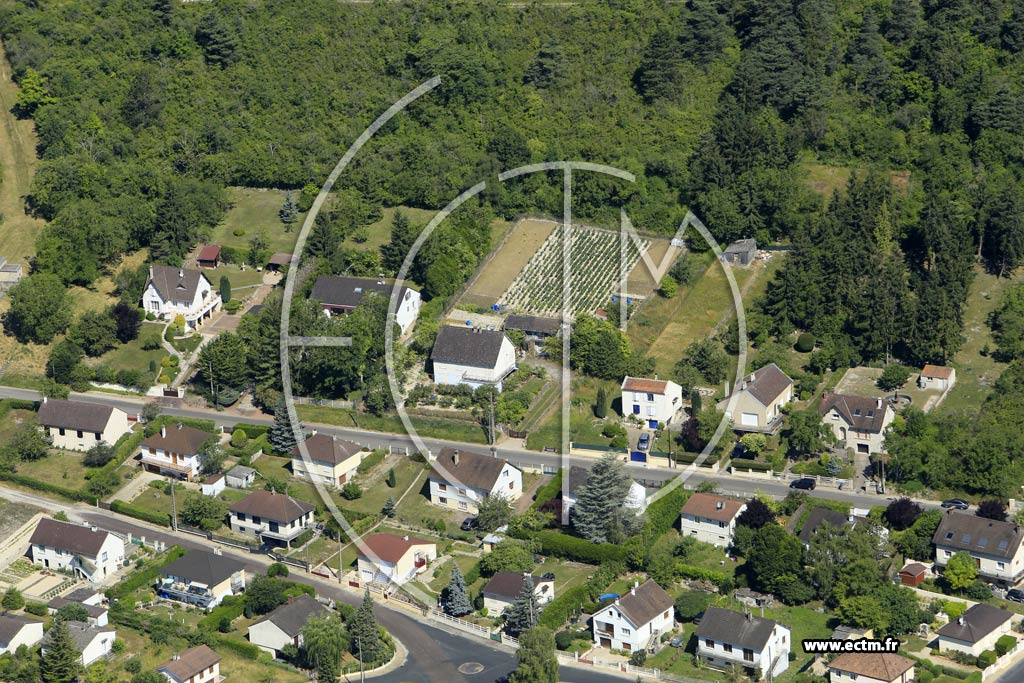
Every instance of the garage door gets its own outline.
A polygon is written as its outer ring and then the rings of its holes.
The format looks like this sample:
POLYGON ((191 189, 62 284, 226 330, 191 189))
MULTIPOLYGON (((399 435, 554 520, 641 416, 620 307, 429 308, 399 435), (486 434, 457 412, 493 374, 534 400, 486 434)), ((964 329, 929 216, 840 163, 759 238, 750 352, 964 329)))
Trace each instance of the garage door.
POLYGON ((741 425, 746 426, 758 426, 758 418, 757 414, 744 412, 741 417, 741 425))

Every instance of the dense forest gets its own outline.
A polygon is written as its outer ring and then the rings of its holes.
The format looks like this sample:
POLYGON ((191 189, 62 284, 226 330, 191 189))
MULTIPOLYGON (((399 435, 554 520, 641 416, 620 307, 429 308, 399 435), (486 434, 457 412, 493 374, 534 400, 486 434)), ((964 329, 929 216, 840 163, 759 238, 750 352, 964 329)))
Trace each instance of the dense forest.
MULTIPOLYGON (((40 238, 35 268, 72 283, 89 285, 124 253, 148 245, 155 260, 178 262, 224 213, 226 185, 316 188, 349 142, 385 107, 426 78, 440 73, 443 84, 386 127, 342 180, 334 206, 323 214, 309 244, 333 272, 395 270, 417 227, 398 225, 392 243, 370 257, 337 249, 346 232, 372 221, 384 204, 437 208, 478 180, 523 163, 578 158, 624 168, 638 175, 634 186, 587 173, 576 177, 576 214, 597 221, 613 221, 620 206, 645 230, 669 234, 690 207, 722 242, 745 236, 792 243, 796 249, 762 305, 766 330, 779 339, 800 328, 815 333, 833 366, 896 357, 915 362, 947 360, 960 347, 962 309, 976 260, 1005 275, 1024 259, 1021 48, 1024 44, 1024 2, 908 1, 839 3, 834 0, 692 0, 682 3, 612 1, 565 7, 422 3, 353 5, 329 1, 180 3, 176 0, 51 3, 2 0, 0 30, 20 86, 19 114, 36 120, 41 161, 29 199, 31 210, 50 221, 40 238), (808 189, 806 162, 857 168, 848 186, 828 201, 808 189)), ((431 298, 454 292, 489 248, 488 217, 560 211, 560 184, 540 175, 490 187, 478 204, 433 236, 411 274, 431 298)))

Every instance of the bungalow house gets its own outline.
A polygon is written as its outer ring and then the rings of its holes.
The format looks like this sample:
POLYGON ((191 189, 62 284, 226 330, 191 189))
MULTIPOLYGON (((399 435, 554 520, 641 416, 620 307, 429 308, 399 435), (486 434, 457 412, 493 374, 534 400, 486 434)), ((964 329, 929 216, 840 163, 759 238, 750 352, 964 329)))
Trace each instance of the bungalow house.
POLYGON ((87 617, 85 620, 89 625, 100 627, 107 626, 109 622, 107 607, 100 604, 91 604, 85 603, 66 597, 55 597, 47 603, 48 614, 56 615, 62 607, 69 605, 75 605, 84 610, 87 617))
POLYGON ((746 502, 710 493, 697 492, 691 495, 680 511, 680 528, 683 535, 719 547, 727 548, 732 545, 737 519, 746 509, 746 502))
POLYGON ((204 320, 209 318, 221 305, 220 295, 205 275, 198 270, 157 265, 153 265, 143 293, 142 302, 144 310, 160 318, 172 320, 178 315, 182 316, 188 328, 194 329, 204 320))
POLYGON ((328 610, 314 598, 305 593, 291 598, 284 604, 248 627, 249 642, 276 658, 282 649, 290 644, 300 648, 303 644, 302 628, 309 619, 329 614, 328 610))
POLYGON ((731 265, 748 266, 756 259, 757 247, 755 239, 742 239, 731 243, 724 251, 721 259, 723 263, 727 263, 731 265))
POLYGON ((259 539, 262 543, 287 545, 304 531, 310 528, 313 523, 315 506, 309 503, 292 498, 286 494, 263 490, 254 492, 229 507, 229 527, 235 532, 259 539))
POLYGON ((718 669, 728 669, 735 665, 750 674, 757 673, 761 678, 775 677, 788 669, 791 644, 791 633, 789 628, 773 620, 717 607, 708 607, 696 631, 698 658, 710 667, 718 669))
POLYGON ((731 395, 718 402, 717 409, 727 414, 735 431, 774 433, 780 428, 783 420, 783 409, 793 398, 793 381, 773 362, 748 375, 736 385, 731 395))
POLYGON ((207 645, 203 644, 173 655, 170 659, 157 666, 157 671, 165 676, 169 683, 218 683, 222 678, 219 667, 222 658, 207 645))
POLYGON ((0 256, 0 296, 6 292, 19 282, 23 276, 23 268, 21 264, 15 263, 8 263, 5 257, 0 256))
POLYGON ((44 638, 43 622, 30 619, 20 616, 4 613, 0 617, 0 655, 14 654, 20 646, 32 647, 44 638))
MULTIPOLYGON (((318 301, 328 316, 348 313, 356 309, 367 295, 390 298, 397 284, 380 279, 328 276, 318 276, 309 298, 318 301)), ((398 285, 398 299, 396 307, 395 320, 403 335, 409 331, 417 320, 421 304, 421 296, 419 292, 405 285, 398 285)))
POLYGON ((466 327, 442 326, 438 332, 431 356, 435 383, 445 385, 465 384, 475 388, 486 385, 494 385, 500 390, 504 379, 516 369, 516 354, 514 346, 504 333, 500 331, 466 327))
POLYGON ((295 477, 330 486, 340 486, 348 482, 355 474, 358 466, 364 457, 363 448, 358 444, 326 434, 319 434, 314 430, 311 436, 304 439, 309 460, 303 457, 298 444, 290 451, 292 472, 295 477))
POLYGON ((203 495, 214 497, 219 495, 225 491, 226 487, 225 475, 221 473, 217 473, 206 476, 201 482, 201 491, 203 495))
POLYGON ((160 431, 143 440, 141 444, 141 464, 148 471, 187 481, 194 481, 199 478, 202 466, 201 450, 203 445, 215 436, 208 432, 178 423, 170 427, 162 426, 160 431))
POLYGON ((954 386, 956 381, 956 372, 954 368, 945 366, 938 366, 929 364, 924 366, 918 378, 918 385, 920 389, 927 390, 936 390, 943 391, 954 386))
MULTIPOLYGON (((576 504, 579 492, 586 482, 590 474, 590 469, 578 466, 571 466, 567 474, 568 478, 564 484, 562 496, 562 511, 564 515, 570 514, 572 507, 576 504)), ((629 490, 623 503, 623 507, 641 513, 645 512, 647 505, 647 490, 640 484, 635 481, 631 481, 629 490)))
POLYGON ((842 654, 829 663, 828 668, 830 683, 911 683, 914 679, 916 661, 893 653, 877 653, 851 652, 842 654))
POLYGON ((430 500, 433 504, 463 511, 472 514, 478 513, 478 502, 491 495, 501 495, 516 501, 522 494, 522 472, 505 460, 468 451, 444 447, 433 462, 429 478, 430 500))
POLYGON ((226 486, 237 489, 247 489, 255 480, 257 473, 255 469, 249 467, 238 465, 227 472, 225 476, 226 486))
POLYGON ((657 643, 661 635, 673 630, 674 606, 672 597, 652 580, 648 579, 644 584, 637 586, 635 582, 629 593, 617 599, 596 612, 592 617, 593 640, 596 646, 633 652, 652 649, 657 643))
POLYGON ((920 563, 915 562, 906 564, 898 573, 898 577, 902 586, 918 587, 927 577, 928 571, 928 567, 920 563))
POLYGON ((113 574, 125 559, 125 545, 123 540, 112 533, 93 527, 41 517, 30 539, 29 553, 34 564, 50 569, 68 571, 91 582, 96 583, 113 574))
POLYGON ((214 268, 218 267, 222 248, 218 245, 205 245, 198 251, 197 258, 197 263, 202 268, 214 268))
POLYGON ((963 551, 969 553, 976 563, 979 576, 986 580, 1005 586, 1015 586, 1024 576, 1024 551, 1021 546, 1024 539, 1024 529, 1016 523, 992 520, 956 510, 947 510, 933 536, 936 553, 935 568, 943 568, 954 554, 963 551))
MULTIPOLYGON (((72 621, 65 621, 66 625, 77 650, 81 653, 80 663, 86 667, 97 661, 110 655, 116 635, 114 628, 92 626, 84 622, 72 621)), ((51 629, 43 639, 42 652, 44 658, 48 652, 51 636, 53 629, 51 629)))
POLYGON ((938 630, 938 651, 960 651, 976 656, 989 649, 993 649, 997 640, 1010 632, 1012 613, 984 603, 977 603, 968 609, 958 618, 946 624, 938 630))
POLYGON ((117 408, 97 404, 48 398, 44 396, 38 411, 38 419, 44 433, 48 434, 54 447, 69 450, 86 451, 101 443, 113 445, 124 435, 131 431, 131 425, 125 412, 117 408))
POLYGON ((419 573, 425 571, 430 562, 434 561, 437 556, 436 546, 433 542, 413 537, 384 533, 377 533, 364 538, 357 548, 357 565, 360 584, 371 583, 385 584, 389 582, 403 584, 419 573))
POLYGON ((219 605, 224 597, 237 594, 244 590, 246 581, 243 563, 218 553, 201 550, 192 550, 162 568, 157 586, 157 592, 160 597, 199 606, 208 609, 219 605))
POLYGON ((654 379, 638 378, 626 376, 621 386, 621 396, 623 415, 632 415, 646 423, 652 429, 658 429, 659 423, 668 425, 682 408, 682 389, 676 382, 654 379))
POLYGON ((826 392, 819 406, 819 412, 824 423, 828 426, 839 443, 861 454, 878 453, 884 452, 884 440, 886 431, 895 418, 895 413, 887 399, 848 395, 826 392))
MULTIPOLYGON (((497 616, 514 603, 523 592, 526 578, 531 575, 519 572, 502 571, 496 573, 483 588, 484 604, 490 614, 497 616)), ((540 577, 532 577, 534 584, 533 592, 536 597, 538 605, 544 605, 554 599, 554 580, 540 577)))

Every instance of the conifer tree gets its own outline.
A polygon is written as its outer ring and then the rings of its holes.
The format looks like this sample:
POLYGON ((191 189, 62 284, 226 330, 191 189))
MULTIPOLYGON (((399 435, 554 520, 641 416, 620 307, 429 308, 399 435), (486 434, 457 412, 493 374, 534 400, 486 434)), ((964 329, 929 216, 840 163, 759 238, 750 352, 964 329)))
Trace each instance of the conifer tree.
MULTIPOLYGON (((277 453, 286 454, 294 448, 297 443, 288 413, 287 406, 283 397, 278 402, 274 411, 274 423, 268 431, 267 437, 269 442, 277 453)), ((298 431, 302 430, 301 422, 298 426, 298 431)))
POLYGON ((279 212, 279 219, 285 226, 286 232, 290 231, 292 224, 296 222, 297 218, 298 208, 293 198, 292 191, 287 191, 284 202, 279 212))
POLYGON ((536 625, 539 612, 539 607, 534 588, 533 577, 528 575, 524 577, 522 590, 513 603, 505 612, 505 630, 508 635, 517 638, 536 625))
POLYGON ((396 512, 396 505, 394 499, 389 495, 383 506, 382 510, 382 514, 390 518, 395 516, 396 512))
POLYGON ((468 597, 464 576, 456 563, 453 562, 453 567, 450 580, 440 597, 440 607, 447 615, 458 617, 472 612, 472 606, 468 597))
POLYGON ((385 481, 386 485, 390 488, 394 488, 397 484, 397 480, 395 472, 393 468, 389 468, 385 481))
POLYGON ((373 613, 373 601, 368 590, 364 594, 363 601, 347 625, 350 652, 364 663, 378 663, 384 658, 385 650, 385 645, 381 639, 380 628, 373 613))
POLYGON ((599 387, 597 393, 594 412, 597 418, 604 419, 607 415, 607 397, 604 387, 599 387))
POLYGON ((509 677, 510 683, 557 683, 559 671, 558 661, 555 654, 555 640, 551 631, 542 627, 534 627, 522 635, 517 653, 518 665, 509 677))
POLYGON ((630 488, 631 481, 622 464, 613 454, 608 454, 596 463, 591 470, 586 482, 579 491, 576 504, 572 507, 572 523, 576 530, 583 538, 596 543, 605 543, 612 542, 618 526, 622 521, 622 507, 630 488))
POLYGON ((40 672, 43 683, 71 683, 76 682, 81 671, 80 654, 71 636, 67 626, 63 620, 57 619, 48 633, 48 640, 47 651, 41 661, 40 672))

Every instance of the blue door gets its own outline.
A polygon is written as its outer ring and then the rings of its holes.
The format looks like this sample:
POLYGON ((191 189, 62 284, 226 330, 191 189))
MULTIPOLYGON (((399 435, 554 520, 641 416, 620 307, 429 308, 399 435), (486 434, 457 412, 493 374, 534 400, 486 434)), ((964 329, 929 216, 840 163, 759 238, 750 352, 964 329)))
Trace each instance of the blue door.
POLYGON ((653 429, 657 429, 658 425, 658 421, 653 419, 648 421, 648 424, 649 428, 653 429))
POLYGON ((635 462, 647 462, 647 454, 644 452, 635 450, 630 452, 630 461, 635 462))
POLYGON ((639 415, 640 413, 640 405, 638 404, 634 404, 633 407, 633 414, 635 415, 639 415))

